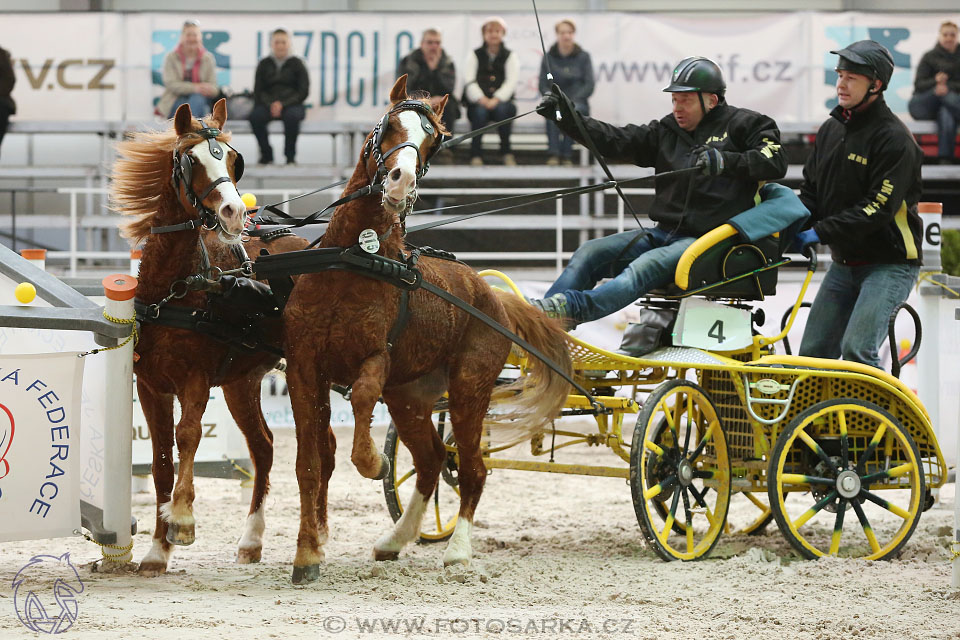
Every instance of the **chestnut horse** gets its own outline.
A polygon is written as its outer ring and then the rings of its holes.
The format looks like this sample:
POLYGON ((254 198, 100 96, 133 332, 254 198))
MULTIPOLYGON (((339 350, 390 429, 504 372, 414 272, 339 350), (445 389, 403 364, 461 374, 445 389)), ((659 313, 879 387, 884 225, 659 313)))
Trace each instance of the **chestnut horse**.
MULTIPOLYGON (((408 323, 391 346, 387 339, 397 318, 401 291, 390 284, 350 272, 328 271, 299 277, 284 312, 284 349, 287 359, 287 380, 296 426, 298 445, 296 471, 301 493, 301 523, 293 572, 293 583, 317 580, 327 535, 327 487, 334 465, 335 442, 330 425, 329 392, 333 383, 350 386, 355 425, 351 460, 365 478, 383 477, 389 466, 372 441, 370 428, 374 404, 383 397, 402 440, 411 453, 417 470, 416 491, 394 528, 375 542, 374 558, 395 560, 404 546, 416 538, 427 503, 435 488, 446 452, 430 417, 436 401, 447 391, 452 428, 459 454, 459 484, 461 495, 459 518, 443 558, 445 564, 468 563, 471 556, 471 527, 486 475, 479 445, 493 388, 511 349, 511 343, 484 323, 421 288, 410 293, 408 323)), ((440 119, 447 97, 430 109, 425 101, 408 99, 405 75, 392 88, 388 113, 371 135, 344 193, 352 193, 382 179, 383 198, 361 197, 336 208, 320 247, 351 247, 365 230, 379 237, 379 255, 394 259, 406 258, 402 221, 416 196, 417 182, 444 132, 440 119)), ((423 255, 417 264, 423 279, 455 295, 521 336, 569 371, 570 363, 563 328, 515 295, 498 293, 463 263, 423 255)), ((558 414, 569 390, 567 381, 546 366, 535 366, 529 377, 515 386, 529 411, 511 425, 513 433, 533 434, 558 414)))
MULTIPOLYGON (((260 409, 261 379, 279 361, 276 355, 231 350, 226 344, 192 330, 145 322, 141 327, 135 367, 139 400, 148 424, 153 450, 152 470, 157 498, 157 514, 152 547, 140 563, 140 574, 153 577, 166 571, 172 545, 190 545, 195 537, 193 462, 201 437, 201 421, 212 386, 221 385, 230 412, 246 439, 255 469, 253 496, 236 558, 239 563, 259 562, 264 528, 263 504, 273 457, 273 438, 260 409), (173 442, 175 436, 179 455, 179 474, 174 488, 173 442), (174 395, 179 401, 182 416, 174 428, 174 395)), ((212 267, 227 270, 241 266, 228 244, 240 244, 246 212, 235 184, 243 159, 226 143, 230 136, 220 131, 227 118, 225 100, 217 101, 212 116, 202 123, 193 118, 188 104, 180 107, 174 117, 174 130, 140 133, 117 145, 119 156, 112 171, 111 208, 134 219, 122 224, 122 233, 135 245, 144 242, 136 301, 148 305, 157 304, 169 296, 173 283, 201 272, 201 238, 212 267), (201 219, 208 215, 203 231, 188 222, 201 219), (156 228, 172 225, 189 227, 162 233, 156 228), (177 179, 171 180, 175 163, 179 168, 177 179)), ((303 248, 308 242, 296 236, 285 236, 266 244, 253 238, 243 244, 252 260, 265 245, 271 253, 303 248)), ((209 303, 203 291, 190 291, 182 298, 169 300, 164 306, 205 309, 209 303)), ((269 319, 264 331, 279 336, 280 318, 269 319)))

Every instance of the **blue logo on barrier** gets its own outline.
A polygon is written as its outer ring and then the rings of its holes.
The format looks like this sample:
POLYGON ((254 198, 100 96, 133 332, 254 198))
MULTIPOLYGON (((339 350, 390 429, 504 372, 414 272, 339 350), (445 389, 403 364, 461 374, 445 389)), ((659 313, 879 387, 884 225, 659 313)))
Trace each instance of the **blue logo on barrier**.
POLYGON ((30 630, 36 633, 57 634, 67 631, 77 621, 78 609, 77 596, 84 591, 84 585, 70 559, 69 553, 65 553, 61 556, 43 555, 34 556, 29 563, 19 570, 12 582, 15 609, 20 622, 30 630))
MULTIPOLYGON (((837 50, 857 41, 867 39, 874 40, 887 48, 893 57, 895 66, 888 88, 884 93, 885 99, 891 110, 898 113, 907 111, 906 100, 897 94, 900 88, 911 86, 912 82, 910 65, 911 59, 910 54, 899 51, 895 48, 910 37, 910 31, 906 28, 878 28, 858 26, 851 27, 841 26, 826 27, 825 35, 836 43, 836 47, 830 48, 837 50)), ((837 55, 824 52, 824 83, 830 86, 835 86, 837 77, 835 70, 837 55)), ((825 106, 831 110, 837 106, 837 98, 834 96, 825 102, 825 106)))

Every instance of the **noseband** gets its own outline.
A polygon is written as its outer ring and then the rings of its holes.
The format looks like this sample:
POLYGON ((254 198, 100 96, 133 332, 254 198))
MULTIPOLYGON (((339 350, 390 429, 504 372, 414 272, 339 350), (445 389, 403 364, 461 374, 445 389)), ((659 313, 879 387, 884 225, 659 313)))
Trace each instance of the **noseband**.
MULTIPOLYGON (((215 213, 202 202, 219 184, 232 181, 228 176, 222 176, 214 181, 199 195, 193 190, 192 183, 194 161, 191 155, 186 151, 179 152, 175 149, 173 153, 173 167, 171 181, 176 192, 183 185, 185 197, 200 215, 197 219, 178 224, 151 228, 152 234, 194 229, 201 227, 208 230, 214 230, 220 225, 219 220, 215 213)), ((207 141, 209 152, 217 160, 224 159, 224 151, 217 137, 221 132, 219 128, 207 126, 201 119, 202 129, 193 133, 197 134, 207 141)), ((230 145, 224 142, 225 145, 236 152, 237 156, 234 167, 237 182, 242 177, 244 169, 243 156, 230 145)))

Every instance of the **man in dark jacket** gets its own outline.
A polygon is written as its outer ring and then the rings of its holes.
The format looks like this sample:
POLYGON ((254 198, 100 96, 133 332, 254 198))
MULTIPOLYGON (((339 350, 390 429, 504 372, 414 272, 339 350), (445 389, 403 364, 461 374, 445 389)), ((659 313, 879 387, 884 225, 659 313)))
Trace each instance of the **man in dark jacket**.
POLYGON ((451 134, 454 130, 454 123, 461 116, 458 102, 454 95, 456 75, 454 62, 442 48, 442 38, 438 29, 430 28, 423 32, 420 47, 406 56, 399 62, 396 73, 397 78, 405 74, 407 75, 407 89, 409 94, 416 90, 423 91, 432 96, 450 96, 442 115, 442 120, 445 127, 451 134))
POLYGON ((818 291, 808 317, 799 355, 827 358, 842 358, 879 367, 878 348, 886 335, 890 314, 908 295, 919 275, 922 225, 916 209, 920 195, 922 153, 907 127, 892 113, 882 97, 895 66, 891 54, 881 44, 865 39, 833 53, 839 55, 837 87, 838 105, 818 131, 813 152, 805 164, 800 198, 812 215, 812 227, 798 235, 797 246, 820 242, 830 245, 833 262, 818 291))
MULTIPOLYGON (((700 236, 755 205, 761 182, 784 177, 787 164, 780 150, 780 132, 773 119, 750 110, 733 107, 725 103, 725 83, 720 68, 708 58, 692 57, 682 60, 674 70, 671 84, 663 90, 672 94, 673 113, 649 124, 618 127, 584 116, 583 121, 586 132, 600 154, 608 158, 628 161, 640 166, 653 167, 659 173, 700 166, 701 172, 689 172, 658 180, 649 215, 657 224, 653 229, 629 231, 586 242, 574 254, 565 270, 548 291, 546 299, 531 301, 551 316, 567 318, 569 324, 595 320, 623 308, 645 293, 673 281, 674 270, 684 250, 700 236), (594 289, 602 278, 613 278, 594 289)), ((556 87, 546 94, 538 111, 550 120, 559 108, 562 115, 559 126, 580 143, 584 142, 563 100, 556 100, 556 87)))
POLYGON ((909 112, 915 120, 936 120, 938 129, 938 157, 941 164, 949 164, 953 162, 957 125, 960 120, 960 47, 958 47, 958 27, 953 21, 944 21, 940 26, 937 45, 923 55, 917 69, 914 94, 909 103, 909 112))
POLYGON ((260 164, 273 163, 273 151, 268 139, 267 124, 274 119, 282 119, 284 126, 286 164, 295 164, 296 144, 301 122, 305 116, 304 102, 309 92, 309 77, 303 61, 290 53, 290 35, 285 29, 276 29, 271 36, 271 55, 260 61, 255 72, 254 95, 254 106, 249 119, 260 150, 260 164))
POLYGON ((0 47, 0 142, 1 144, 7 130, 10 116, 16 114, 16 105, 11 94, 16 81, 10 53, 4 49, 0 47))

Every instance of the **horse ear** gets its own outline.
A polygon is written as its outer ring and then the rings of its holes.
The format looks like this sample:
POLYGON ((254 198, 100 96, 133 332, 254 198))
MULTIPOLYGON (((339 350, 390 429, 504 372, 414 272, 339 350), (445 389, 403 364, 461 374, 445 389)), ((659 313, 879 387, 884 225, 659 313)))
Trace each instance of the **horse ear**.
POLYGON ((432 108, 439 119, 441 117, 448 102, 449 98, 449 94, 446 94, 440 98, 433 101, 432 108))
POLYGON ((222 129, 227 120, 227 115, 226 100, 222 97, 214 105, 212 113, 212 120, 216 127, 222 129))
POLYGON ((181 136, 192 131, 193 130, 192 123, 193 118, 189 104, 183 103, 177 110, 174 117, 174 127, 178 136, 181 136))
POLYGON ((398 102, 408 99, 406 86, 407 82, 407 74, 404 74, 398 78, 390 93, 390 100, 392 104, 398 102))

